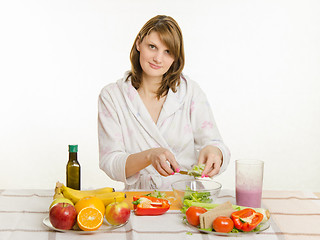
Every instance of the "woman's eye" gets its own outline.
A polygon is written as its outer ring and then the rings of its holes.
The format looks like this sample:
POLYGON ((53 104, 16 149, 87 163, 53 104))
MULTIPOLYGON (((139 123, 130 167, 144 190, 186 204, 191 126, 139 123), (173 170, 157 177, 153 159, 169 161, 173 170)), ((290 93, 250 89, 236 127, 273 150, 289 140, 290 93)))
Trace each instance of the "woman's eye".
POLYGON ((165 52, 170 55, 171 54, 169 50, 166 50, 165 52))
POLYGON ((152 49, 155 49, 155 46, 151 44, 148 46, 152 49))

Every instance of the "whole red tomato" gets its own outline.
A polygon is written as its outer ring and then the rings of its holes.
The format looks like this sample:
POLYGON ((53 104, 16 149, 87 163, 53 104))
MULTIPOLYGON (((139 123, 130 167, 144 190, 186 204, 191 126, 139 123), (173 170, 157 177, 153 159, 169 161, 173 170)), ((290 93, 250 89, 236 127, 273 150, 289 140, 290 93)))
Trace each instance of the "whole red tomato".
POLYGON ((198 226, 200 224, 199 215, 205 213, 207 210, 205 208, 201 207, 192 206, 188 208, 186 212, 186 218, 189 224, 193 225, 194 226, 198 226))
POLYGON ((234 227, 234 224, 232 219, 228 217, 222 216, 218 216, 213 222, 213 229, 217 232, 227 233, 231 231, 234 227))

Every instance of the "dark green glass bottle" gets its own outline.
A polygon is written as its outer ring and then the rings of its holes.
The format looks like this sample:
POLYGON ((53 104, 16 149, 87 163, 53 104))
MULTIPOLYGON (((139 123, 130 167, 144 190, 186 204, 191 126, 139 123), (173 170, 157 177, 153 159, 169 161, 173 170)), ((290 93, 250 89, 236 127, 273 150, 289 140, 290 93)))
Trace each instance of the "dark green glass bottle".
POLYGON ((81 168, 79 163, 77 159, 78 147, 78 145, 69 145, 69 159, 66 168, 66 183, 67 187, 74 188, 72 189, 80 190, 80 181, 81 177, 80 172, 81 174, 81 168))

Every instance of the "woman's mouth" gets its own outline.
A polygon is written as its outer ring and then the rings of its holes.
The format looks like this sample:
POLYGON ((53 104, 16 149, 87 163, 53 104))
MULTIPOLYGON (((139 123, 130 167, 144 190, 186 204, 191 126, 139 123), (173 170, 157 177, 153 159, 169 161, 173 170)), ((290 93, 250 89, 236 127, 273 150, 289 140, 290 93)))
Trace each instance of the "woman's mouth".
POLYGON ((156 69, 156 70, 161 68, 162 67, 157 65, 150 63, 149 64, 152 69, 156 69))

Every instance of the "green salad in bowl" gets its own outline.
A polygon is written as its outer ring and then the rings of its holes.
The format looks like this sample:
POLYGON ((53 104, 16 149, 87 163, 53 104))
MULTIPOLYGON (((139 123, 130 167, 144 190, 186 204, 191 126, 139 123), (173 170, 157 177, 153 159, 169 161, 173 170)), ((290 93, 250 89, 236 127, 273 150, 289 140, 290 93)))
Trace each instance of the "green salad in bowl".
POLYGON ((189 201, 207 203, 214 203, 218 196, 220 192, 222 185, 219 183, 210 179, 189 179, 185 180, 182 180, 172 183, 171 187, 172 187, 175 196, 183 212, 183 207, 189 205, 184 202, 189 201))

